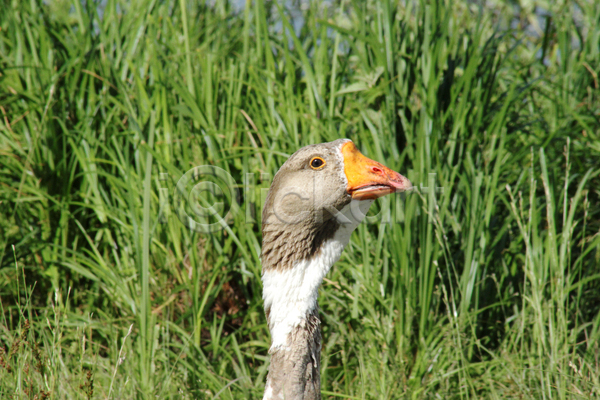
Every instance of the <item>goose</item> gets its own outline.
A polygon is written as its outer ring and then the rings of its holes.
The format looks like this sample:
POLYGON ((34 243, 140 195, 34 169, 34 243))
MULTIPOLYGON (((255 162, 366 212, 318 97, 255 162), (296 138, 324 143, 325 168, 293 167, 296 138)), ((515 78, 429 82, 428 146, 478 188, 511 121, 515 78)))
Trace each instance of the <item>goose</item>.
POLYGON ((320 377, 321 333, 317 299, 319 286, 333 264, 338 260, 353 231, 362 220, 375 199, 388 194, 407 190, 413 187, 408 179, 383 165, 364 156, 350 139, 340 139, 332 142, 306 146, 294 153, 281 167, 274 177, 267 196, 262 216, 262 233, 263 237, 261 257, 264 308, 272 341, 269 351, 270 359, 263 400, 321 400, 320 377))

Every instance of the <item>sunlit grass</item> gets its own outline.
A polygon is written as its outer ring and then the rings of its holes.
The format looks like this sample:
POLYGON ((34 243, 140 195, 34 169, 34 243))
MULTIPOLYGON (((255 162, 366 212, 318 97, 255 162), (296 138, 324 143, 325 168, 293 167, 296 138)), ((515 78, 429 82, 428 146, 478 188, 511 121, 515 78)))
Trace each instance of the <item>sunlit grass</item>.
MULTIPOLYGON (((600 167, 600 23, 600 7, 593 2, 565 3, 539 1, 520 7, 493 1, 481 6, 459 2, 313 2, 302 8, 302 21, 293 21, 287 7, 251 0, 239 12, 225 3, 139 0, 124 2, 109 0, 99 8, 80 1, 4 1, 0 17, 0 398, 262 398, 270 339, 262 307, 260 273, 260 211, 270 180, 286 157, 303 145, 350 137, 365 154, 408 176, 419 189, 410 195, 382 200, 371 212, 387 219, 361 225, 320 291, 323 323, 322 387, 325 398, 387 399, 408 398, 592 398, 600 395, 600 283, 600 167), (208 233, 196 232, 180 219, 177 183, 188 170, 203 165, 220 167, 236 181, 240 208, 225 227, 208 233)), ((204 195, 197 201, 204 207, 216 200, 231 204, 231 198, 204 195)), ((201 221, 219 223, 207 213, 201 221)))

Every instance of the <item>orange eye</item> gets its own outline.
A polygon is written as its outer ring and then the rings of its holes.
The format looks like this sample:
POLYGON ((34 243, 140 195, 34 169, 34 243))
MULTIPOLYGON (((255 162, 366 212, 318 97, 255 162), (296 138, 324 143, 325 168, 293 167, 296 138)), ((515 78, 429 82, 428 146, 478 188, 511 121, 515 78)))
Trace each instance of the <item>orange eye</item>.
POLYGON ((321 157, 315 157, 313 158, 312 158, 309 164, 312 169, 316 170, 320 169, 324 167, 326 163, 321 157))

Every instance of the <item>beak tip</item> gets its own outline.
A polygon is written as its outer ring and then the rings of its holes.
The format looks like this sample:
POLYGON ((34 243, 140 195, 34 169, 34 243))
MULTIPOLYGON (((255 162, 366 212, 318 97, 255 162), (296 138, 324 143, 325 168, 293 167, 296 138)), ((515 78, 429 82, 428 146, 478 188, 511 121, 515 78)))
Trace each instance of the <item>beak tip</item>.
POLYGON ((394 180, 390 180, 391 185, 393 188, 395 193, 407 191, 412 191, 414 188, 410 180, 398 173, 396 173, 397 175, 394 180))

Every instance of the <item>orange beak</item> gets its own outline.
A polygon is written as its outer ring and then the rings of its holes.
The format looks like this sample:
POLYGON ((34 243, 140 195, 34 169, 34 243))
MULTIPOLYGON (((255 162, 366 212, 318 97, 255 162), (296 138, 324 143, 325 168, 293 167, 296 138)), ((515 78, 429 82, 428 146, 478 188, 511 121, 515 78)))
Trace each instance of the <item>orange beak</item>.
POLYGON ((372 200, 391 193, 400 192, 411 189, 412 185, 410 181, 400 174, 379 163, 364 156, 356 147, 352 142, 346 142, 341 149, 344 161, 344 171, 348 181, 347 191, 355 200, 372 200))

